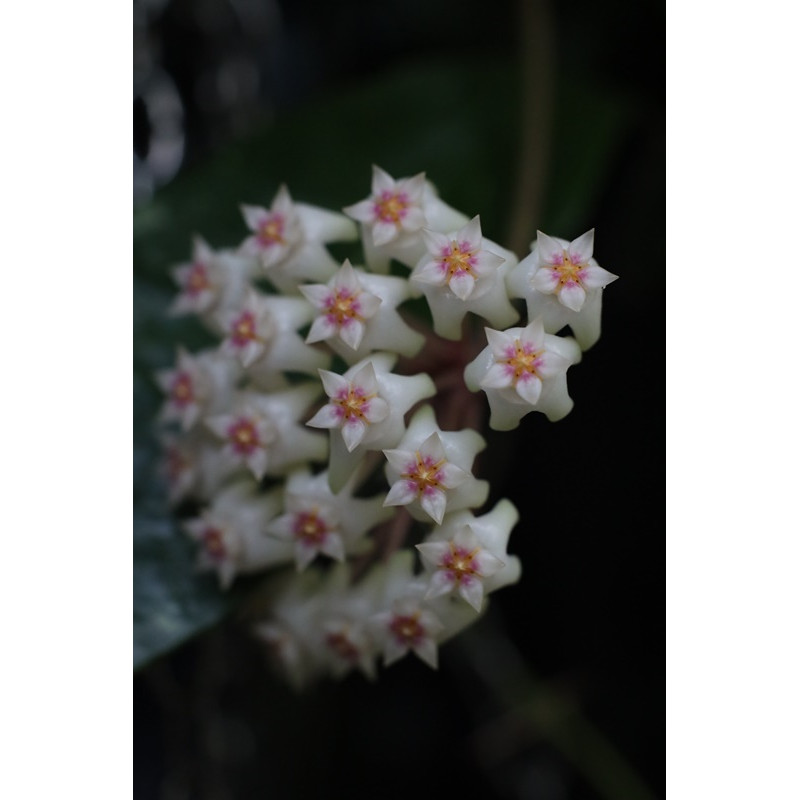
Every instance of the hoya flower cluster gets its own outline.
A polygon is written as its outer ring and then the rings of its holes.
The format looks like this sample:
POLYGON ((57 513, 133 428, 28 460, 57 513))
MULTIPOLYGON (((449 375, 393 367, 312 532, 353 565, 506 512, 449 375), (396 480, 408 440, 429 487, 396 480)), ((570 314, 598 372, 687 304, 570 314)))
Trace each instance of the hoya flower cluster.
POLYGON ((264 606, 253 627, 293 685, 357 670, 370 678, 410 652, 435 668, 440 645, 479 618, 491 593, 519 579, 520 563, 507 546, 519 513, 507 499, 484 511, 490 485, 472 472, 485 441, 475 429, 456 429, 438 401, 454 369, 463 402, 482 403, 477 391, 486 393, 493 429, 512 430, 532 410, 558 421, 572 409, 565 373, 599 337, 602 289, 616 278, 594 261, 592 231, 570 242, 540 233, 523 259, 483 236, 480 220, 446 205, 424 174, 397 180, 374 166, 370 196, 336 212, 297 202, 282 185, 269 208, 242 204, 242 238, 237 247, 216 250, 197 236, 189 263, 173 268, 177 292, 170 314, 194 314, 216 338, 217 345, 194 354, 179 348, 174 366, 156 375, 165 396, 160 418, 170 502, 182 512, 184 532, 196 542, 199 568, 215 571, 224 590, 246 572, 265 575, 264 606), (349 243, 357 255, 340 261, 331 255, 331 243, 349 243), (430 317, 410 317, 409 306, 424 303, 430 317), (484 328, 478 349, 464 330, 484 328))

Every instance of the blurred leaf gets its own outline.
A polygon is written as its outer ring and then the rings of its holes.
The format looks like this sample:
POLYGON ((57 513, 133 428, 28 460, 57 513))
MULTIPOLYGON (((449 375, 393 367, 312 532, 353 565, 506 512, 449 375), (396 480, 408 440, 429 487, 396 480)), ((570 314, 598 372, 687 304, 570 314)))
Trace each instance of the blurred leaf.
POLYGON ((193 547, 186 537, 180 534, 175 523, 165 514, 158 516, 139 511, 134 513, 134 668, 138 668, 153 658, 219 621, 226 613, 230 604, 229 599, 217 588, 215 576, 209 575, 198 575, 193 568, 193 547))
MULTIPOLYGON (((367 196, 373 162, 398 177, 425 170, 445 201, 468 214, 480 214, 485 235, 502 243, 515 179, 515 159, 518 146, 517 81, 513 63, 504 59, 465 64, 442 62, 409 65, 334 96, 326 96, 247 141, 239 143, 203 165, 187 171, 134 214, 134 343, 135 395, 134 658, 136 665, 150 660, 221 619, 235 601, 221 594, 213 577, 195 574, 192 548, 168 516, 156 470, 157 448, 151 427, 161 399, 151 373, 172 364, 178 342, 192 351, 211 344, 208 336, 193 319, 166 319, 164 315, 174 291, 168 268, 189 258, 192 234, 200 233, 216 248, 236 246, 246 234, 239 203, 269 204, 279 184, 286 181, 295 200, 336 209, 367 196)), ((559 93, 551 168, 552 195, 548 215, 556 235, 571 235, 585 220, 608 172, 611 157, 624 136, 630 113, 623 102, 584 90, 579 94, 567 87, 559 93), (574 108, 581 108, 580 120, 592 123, 574 125, 574 108)))

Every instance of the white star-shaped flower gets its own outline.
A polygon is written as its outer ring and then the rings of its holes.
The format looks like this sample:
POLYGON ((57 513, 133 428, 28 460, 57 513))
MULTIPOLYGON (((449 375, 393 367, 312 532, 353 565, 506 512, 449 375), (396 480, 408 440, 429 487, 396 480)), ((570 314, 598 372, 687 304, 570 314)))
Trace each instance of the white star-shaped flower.
POLYGON ((361 359, 372 351, 385 349, 409 356, 416 354, 424 343, 424 337, 405 324, 395 308, 410 296, 407 281, 391 276, 372 275, 354 269, 346 259, 335 276, 326 284, 306 284, 298 288, 320 312, 313 323, 306 339, 307 344, 326 341, 333 350, 350 364, 361 359))
POLYGON ((281 185, 269 209, 258 206, 242 205, 241 210, 248 228, 254 233, 241 244, 240 251, 258 259, 273 284, 282 292, 293 293, 301 280, 327 280, 335 271, 338 265, 324 246, 324 242, 356 240, 357 227, 344 215, 306 204, 294 203, 286 186, 281 185))
POLYGON ((378 353, 370 356, 354 365, 341 376, 323 370, 319 371, 329 401, 307 423, 310 427, 329 428, 331 445, 329 475, 331 489, 336 492, 341 488, 357 469, 367 451, 377 451, 397 446, 405 431, 405 416, 409 409, 421 401, 436 394, 433 382, 425 373, 412 376, 395 375, 391 371, 398 359, 394 354, 378 353))
POLYGON ((271 522, 267 529, 269 533, 293 545, 297 570, 303 570, 320 552, 338 561, 344 561, 345 555, 361 552, 367 543, 364 537, 369 530, 390 516, 383 507, 381 496, 368 499, 352 497, 352 492, 348 487, 334 496, 329 487, 327 474, 323 472, 315 475, 304 469, 292 473, 288 478, 285 489, 285 513, 271 522))
POLYGON ((449 541, 432 541, 417 545, 425 564, 433 573, 426 595, 427 599, 451 593, 455 591, 478 612, 481 610, 484 594, 484 580, 499 571, 504 565, 502 561, 490 552, 483 548, 468 524, 457 531, 449 541))
POLYGON ((428 252, 417 265, 411 275, 411 280, 422 287, 433 317, 435 332, 444 338, 461 339, 461 325, 463 318, 468 311, 478 314, 494 325, 505 327, 517 320, 519 315, 508 300, 504 278, 517 259, 512 253, 482 237, 479 217, 475 217, 458 231, 447 235, 426 229, 422 231, 428 252))
POLYGON ((600 267, 592 256, 593 251, 594 229, 570 242, 548 236, 540 231, 530 253, 510 273, 506 281, 510 297, 520 297, 526 300, 529 320, 540 316, 548 333, 556 333, 568 324, 582 350, 586 350, 596 342, 600 335, 602 292, 604 287, 616 280, 617 276, 600 267))
POLYGON ((475 457, 485 446, 485 441, 474 431, 442 432, 436 424, 431 406, 424 406, 413 416, 406 433, 397 448, 383 451, 387 459, 386 476, 391 488, 384 502, 388 505, 404 505, 416 519, 425 520, 431 518, 440 525, 445 512, 482 505, 488 494, 488 484, 473 477, 470 471, 475 457))
POLYGON ((482 610, 485 594, 517 581, 521 572, 519 559, 506 553, 509 534, 520 518, 516 508, 507 500, 502 500, 488 513, 476 518, 470 511, 457 512, 448 516, 443 525, 434 529, 423 544, 416 545, 430 578, 425 599, 437 598, 448 594, 457 593, 478 612, 482 610))
POLYGON ((276 490, 266 494, 259 494, 253 483, 249 481, 232 485, 221 492, 215 497, 210 507, 203 510, 200 516, 185 522, 184 528, 188 535, 200 544, 197 566, 202 570, 212 569, 217 572, 222 589, 228 589, 236 574, 257 572, 273 566, 291 561, 292 555, 291 547, 266 535, 266 524, 280 512, 282 491, 276 490))
POLYGON ((192 355, 179 346, 175 369, 161 370, 156 373, 156 382, 167 396, 159 417, 163 423, 178 422, 183 431, 191 430, 201 417, 225 407, 230 399, 239 370, 215 351, 205 351, 192 355))
POLYGON ((366 261, 371 271, 384 274, 388 272, 390 259, 394 259, 410 268, 414 266, 424 254, 424 243, 420 232, 423 227, 442 232, 459 228, 468 221, 467 217, 441 201, 433 185, 420 173, 412 177, 395 179, 379 167, 373 165, 371 194, 368 198, 344 208, 344 212, 361 223, 362 239, 366 261))
POLYGON ((534 410, 543 412, 551 422, 561 419, 572 409, 573 403, 567 392, 566 369, 581 360, 581 351, 574 339, 546 334, 541 318, 537 318, 524 328, 511 328, 504 332, 485 328, 488 345, 465 369, 464 377, 467 387, 473 392, 484 389, 491 409, 490 426, 496 430, 510 430, 517 427, 522 417, 534 410))
POLYGON ((172 276, 180 291, 167 312, 173 317, 192 313, 198 315, 215 330, 209 315, 225 305, 238 302, 243 294, 249 276, 247 261, 228 251, 214 251, 202 237, 194 236, 192 247, 192 258, 190 262, 177 265, 171 271, 172 276))
POLYGON ((232 464, 246 466, 258 481, 266 475, 282 477, 302 462, 324 460, 328 453, 327 440, 299 425, 298 420, 319 395, 317 384, 302 384, 287 390, 266 394, 244 391, 238 397, 231 412, 206 418, 206 426, 224 442, 221 452, 222 457, 232 464))
POLYGON ((316 375, 316 370, 329 364, 330 356, 306 344, 296 330, 312 320, 314 309, 304 298, 263 295, 251 289, 240 307, 228 311, 220 316, 220 325, 225 334, 221 347, 222 352, 238 359, 244 368, 256 367, 251 374, 278 373, 285 370, 316 375))

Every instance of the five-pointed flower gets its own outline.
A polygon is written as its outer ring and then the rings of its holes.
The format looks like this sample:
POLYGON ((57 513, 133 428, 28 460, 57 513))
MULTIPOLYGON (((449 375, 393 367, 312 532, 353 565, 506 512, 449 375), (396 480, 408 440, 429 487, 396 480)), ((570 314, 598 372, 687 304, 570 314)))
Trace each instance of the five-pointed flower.
POLYGON ((491 409, 490 426, 496 430, 509 430, 517 427, 521 418, 533 410, 541 411, 552 421, 562 418, 571 410, 573 403, 567 392, 566 371, 569 366, 580 361, 581 353, 574 339, 546 334, 541 318, 536 318, 524 328, 512 328, 504 332, 485 328, 488 345, 466 368, 464 374, 465 383, 471 391, 485 390, 491 409))
POLYGON ((485 318, 493 325, 504 327, 516 321, 519 315, 509 301, 505 284, 505 276, 518 259, 512 253, 482 237, 479 217, 475 217, 458 231, 448 235, 425 229, 422 232, 428 252, 418 263, 411 275, 411 281, 421 287, 430 308, 436 333, 448 339, 459 339, 461 335, 461 324, 466 312, 473 312, 485 318))
POLYGON ((541 316, 546 330, 552 334, 569 324, 582 350, 588 349, 600 336, 600 324, 602 289, 618 277, 599 266, 592 256, 594 235, 594 230, 590 230, 571 242, 550 237, 540 231, 529 255, 521 261, 508 276, 507 281, 510 296, 526 298, 529 320, 541 316))
POLYGON ((367 532, 378 523, 387 519, 389 515, 383 507, 380 496, 368 499, 352 497, 352 490, 347 488, 335 495, 330 491, 327 475, 323 472, 313 476, 308 470, 303 469, 294 472, 289 476, 285 489, 285 513, 271 522, 267 529, 273 536, 293 543, 297 570, 303 570, 320 552, 338 561, 344 561, 345 555, 360 552, 366 544, 364 537, 367 532))
POLYGON ((327 285, 316 284, 300 286, 300 290, 312 304, 323 312, 314 321, 306 339, 307 344, 322 341, 337 336, 353 350, 358 349, 364 336, 366 321, 375 315, 381 303, 381 298, 365 290, 349 260, 345 260, 339 270, 327 285))
POLYGON ((385 245, 404 233, 419 231, 426 222, 422 206, 425 177, 424 173, 420 173, 413 177, 396 180, 379 167, 373 166, 371 194, 368 198, 343 209, 345 213, 357 221, 362 222, 369 231, 373 242, 377 246, 385 245))
POLYGON ((235 373, 227 359, 221 358, 216 351, 204 351, 193 356, 182 348, 178 348, 177 361, 175 369, 161 370, 156 373, 156 381, 167 397, 160 413, 160 420, 166 423, 178 422, 184 432, 190 430, 202 416, 224 407, 230 396, 235 377, 235 373))
POLYGON ((438 524, 442 522, 447 504, 447 490, 456 488, 464 483, 469 476, 467 472, 447 460, 442 440, 438 433, 434 432, 415 450, 391 449, 383 450, 392 469, 399 473, 399 479, 393 483, 385 500, 387 506, 417 503, 438 524))
POLYGON ((326 428, 339 428, 348 451, 352 452, 362 441, 370 426, 385 419, 390 411, 386 401, 380 397, 376 373, 372 361, 367 361, 356 370, 349 379, 326 370, 319 370, 319 374, 330 402, 321 408, 308 422, 310 426, 326 428))
POLYGON ((353 268, 349 260, 345 260, 336 275, 326 284, 308 284, 298 287, 307 299, 321 312, 314 321, 306 338, 308 344, 326 340, 332 349, 349 363, 359 360, 373 350, 390 349, 408 356, 414 355, 424 343, 424 337, 405 324, 397 312, 395 307, 410 296, 407 281, 392 276, 372 275, 353 268))
POLYGON ((421 260, 411 275, 412 281, 446 288, 463 302, 470 298, 476 299, 488 292, 497 274, 497 269, 506 259, 484 247, 479 217, 476 216, 465 226, 451 236, 424 229, 422 233, 430 255, 421 260))
POLYGON ((224 442, 220 455, 230 463, 246 466, 258 481, 265 475, 282 476, 304 461, 320 461, 327 457, 327 440, 298 424, 298 419, 319 395, 317 384, 300 384, 290 389, 266 394, 243 391, 238 397, 231 412, 206 418, 206 426, 224 442))
POLYGON ((226 251, 215 252, 201 236, 194 236, 192 246, 192 258, 190 262, 177 265, 170 271, 179 291, 169 310, 170 315, 175 316, 192 313, 199 315, 207 321, 210 313, 229 303, 238 301, 244 291, 247 277, 247 264, 233 253, 226 251))
POLYGON ((228 588, 237 573, 258 571, 270 566, 286 563, 291 560, 291 547, 266 536, 266 523, 280 511, 281 491, 277 490, 261 495, 256 492, 253 484, 249 481, 234 484, 218 494, 210 507, 203 510, 200 516, 185 522, 184 528, 188 535, 200 544, 197 565, 199 569, 214 569, 218 574, 222 588, 228 588))
POLYGON ((443 432, 438 428, 432 408, 426 404, 415 413, 404 436, 396 449, 383 450, 387 459, 386 476, 391 488, 384 502, 388 505, 404 505, 415 519, 423 521, 431 518, 440 525, 445 512, 482 505, 488 494, 488 483, 474 479, 470 471, 476 454, 485 447, 485 440, 473 430, 443 432))
POLYGON ((481 609, 484 595, 484 579, 492 576, 505 565, 502 561, 482 546, 471 527, 466 525, 457 531, 449 541, 431 541, 417 545, 424 563, 433 573, 425 599, 437 597, 455 591, 479 613, 481 609))
POLYGON ((341 376, 323 370, 319 371, 329 401, 306 423, 311 427, 329 428, 331 445, 329 475, 331 489, 336 493, 357 469, 367 451, 395 447, 406 431, 404 416, 412 406, 435 393, 435 387, 431 379, 425 374, 406 376, 391 373, 398 357, 387 353, 376 353, 354 365, 341 376))
POLYGON ((297 330, 313 318, 313 309, 304 298, 263 295, 251 289, 246 296, 243 304, 220 315, 220 324, 226 336, 221 345, 222 352, 239 360, 244 368, 257 367, 250 375, 267 375, 271 372, 276 374, 283 370, 315 374, 317 369, 329 363, 330 359, 328 355, 304 343, 297 330))
POLYGON ((241 209, 246 223, 252 234, 243 241, 240 251, 258 259, 279 291, 292 292, 301 280, 328 280, 338 265, 324 246, 325 242, 354 240, 357 235, 356 226, 343 215, 310 205, 293 202, 286 185, 281 185, 269 209, 258 206, 242 205, 241 209))

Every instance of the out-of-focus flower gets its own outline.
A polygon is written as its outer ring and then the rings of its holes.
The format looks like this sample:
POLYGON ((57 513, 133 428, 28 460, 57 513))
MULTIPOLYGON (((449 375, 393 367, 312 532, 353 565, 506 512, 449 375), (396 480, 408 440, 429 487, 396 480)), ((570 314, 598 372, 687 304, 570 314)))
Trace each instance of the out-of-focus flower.
POLYGON ((220 455, 230 463, 246 466, 258 481, 266 475, 283 476, 303 462, 325 460, 328 451, 326 438, 305 429, 298 421, 319 395, 319 387, 314 384, 301 384, 293 388, 268 394, 253 392, 242 392, 237 396, 232 413, 216 415, 205 420, 209 429, 225 442, 220 455))
POLYGON ((519 518, 518 510, 507 500, 500 500, 492 511, 477 518, 468 510, 449 514, 443 525, 433 529, 424 543, 417 545, 430 578, 426 595, 429 599, 456 592, 477 611, 481 611, 485 594, 517 581, 520 574, 519 559, 506 553, 509 534, 519 518))
POLYGON ((427 181, 423 172, 408 178, 395 179, 379 167, 373 166, 371 194, 368 198, 344 208, 345 213, 360 222, 366 262, 372 272, 388 273, 390 259, 394 259, 410 268, 414 266, 424 254, 425 248, 421 233, 423 227, 442 232, 456 229, 466 224, 468 218, 442 201, 431 183, 427 181))
POLYGON ((228 589, 236 574, 260 571, 271 566, 287 563, 292 559, 291 546, 271 538, 266 533, 267 523, 280 512, 282 501, 280 489, 264 494, 259 494, 251 480, 227 487, 215 497, 210 507, 203 510, 200 516, 184 523, 184 527, 189 536, 199 543, 198 568, 202 570, 212 569, 218 573, 221 588, 228 589))
POLYGON ((297 297, 267 296, 250 289, 241 307, 226 311, 220 318, 220 323, 226 337, 221 344, 221 352, 238 359, 244 368, 256 367, 255 372, 260 376, 271 372, 277 374, 284 370, 310 374, 315 374, 318 369, 331 363, 329 355, 304 343, 297 330, 313 319, 314 309, 305 299, 297 297))
POLYGON ((526 299, 529 319, 542 318, 546 332, 555 333, 566 326, 570 327, 581 349, 586 350, 599 339, 603 288, 618 277, 599 266, 592 256, 594 231, 590 230, 571 242, 551 237, 539 231, 530 253, 508 274, 507 283, 510 296, 526 299))
POLYGON ((273 284, 282 292, 292 293, 301 280, 327 280, 339 266, 324 246, 326 242, 351 241, 357 238, 357 227, 344 215, 310 205, 293 202, 286 185, 281 185, 269 210, 259 206, 242 205, 241 209, 246 223, 253 234, 245 239, 240 248, 241 252, 258 259, 273 284))
POLYGON ((352 497, 352 489, 346 488, 334 495, 328 485, 328 478, 325 472, 313 475, 307 470, 301 469, 289 475, 285 488, 285 513, 272 521, 267 529, 270 534, 293 545, 297 570, 303 570, 320 553, 342 562, 345 556, 360 553, 369 545, 364 535, 376 525, 391 516, 383 506, 381 496, 367 499, 352 497))
POLYGON ((225 408, 230 399, 238 370, 226 359, 222 357, 215 351, 205 351, 192 356, 179 346, 175 369, 161 370, 156 373, 156 382, 166 395, 166 399, 160 414, 160 421, 166 423, 177 422, 183 431, 189 431, 202 416, 225 408))
POLYGON ((574 339, 545 334, 542 319, 536 319, 524 328, 512 328, 504 332, 485 328, 488 345, 464 370, 464 381, 471 391, 485 390, 491 410, 490 425, 494 430, 509 430, 517 427, 522 417, 534 410, 543 412, 551 422, 561 419, 572 409, 573 402, 568 393, 566 378, 567 367, 581 361, 581 351, 574 339))
POLYGON ((245 290, 249 278, 247 261, 239 257, 231 250, 214 251, 202 237, 194 236, 192 247, 192 258, 190 262, 177 265, 171 271, 172 276, 179 288, 179 292, 168 312, 172 316, 196 314, 214 331, 216 331, 211 314, 229 303, 238 303, 245 290))

